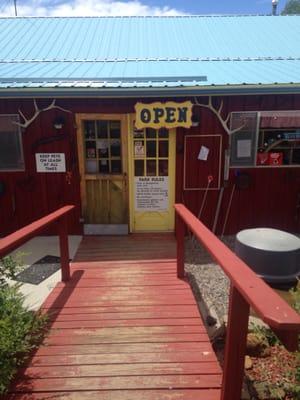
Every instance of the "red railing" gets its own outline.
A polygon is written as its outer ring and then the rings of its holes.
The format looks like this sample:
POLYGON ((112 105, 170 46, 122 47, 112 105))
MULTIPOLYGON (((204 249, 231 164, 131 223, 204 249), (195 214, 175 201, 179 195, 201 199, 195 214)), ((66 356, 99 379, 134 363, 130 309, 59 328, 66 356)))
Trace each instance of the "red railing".
POLYGON ((68 239, 67 216, 76 206, 70 205, 63 207, 48 215, 32 223, 9 235, 0 240, 0 259, 42 231, 47 227, 55 222, 58 222, 58 230, 60 250, 62 281, 67 282, 70 278, 69 253, 68 239))
POLYGON ((288 350, 295 351, 298 347, 298 334, 300 330, 300 316, 273 290, 224 244, 182 204, 175 204, 176 216, 177 260, 177 274, 179 278, 184 278, 184 237, 187 226, 194 235, 204 246, 221 267, 231 282, 225 352, 223 376, 221 395, 221 400, 240 400, 244 371, 244 361, 248 328, 249 312, 251 306, 260 318, 274 331, 288 350))

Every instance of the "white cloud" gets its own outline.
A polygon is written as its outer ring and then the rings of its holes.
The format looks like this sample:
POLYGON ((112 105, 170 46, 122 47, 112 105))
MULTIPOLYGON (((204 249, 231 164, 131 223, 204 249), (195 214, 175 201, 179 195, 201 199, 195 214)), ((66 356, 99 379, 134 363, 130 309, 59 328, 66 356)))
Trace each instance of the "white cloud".
MULTIPOLYGON (((79 0, 61 1, 60 4, 51 3, 50 1, 40 0, 34 0, 25 4, 17 3, 18 16, 136 16, 150 16, 157 16, 162 15, 166 16, 175 15, 183 15, 184 13, 179 10, 167 6, 159 7, 149 6, 137 0, 129 1, 99 0, 79 0)), ((14 16, 14 7, 10 5, 1 10, 0 6, 0 16, 14 16)))

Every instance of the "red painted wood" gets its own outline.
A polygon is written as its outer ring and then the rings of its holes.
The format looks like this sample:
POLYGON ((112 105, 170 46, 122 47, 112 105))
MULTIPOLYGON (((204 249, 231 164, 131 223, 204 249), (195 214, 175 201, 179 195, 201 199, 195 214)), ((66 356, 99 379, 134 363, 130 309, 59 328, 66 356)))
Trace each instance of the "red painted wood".
MULTIPOLYGON (((185 207, 181 204, 176 204, 175 209, 177 214, 185 223, 199 241, 219 264, 230 279, 231 283, 230 301, 224 365, 224 371, 221 394, 221 400, 240 400, 243 379, 244 359, 248 326, 249 310, 250 306, 254 309, 261 318, 272 328, 277 331, 287 349, 293 351, 297 350, 298 346, 298 334, 300 331, 300 316, 274 291, 225 245, 200 221, 185 207)), ((180 237, 183 243, 184 238, 180 237)))
POLYGON ((300 331, 300 316, 274 291, 261 279, 241 260, 225 245, 190 212, 182 205, 179 204, 175 206, 176 211, 189 227, 196 237, 205 247, 222 268, 231 281, 248 303, 267 324, 276 329, 287 330, 300 331))
POLYGON ((48 314, 48 319, 52 321, 61 322, 71 321, 75 322, 80 321, 100 321, 102 322, 108 320, 126 321, 134 319, 134 320, 143 319, 173 319, 197 319, 199 325, 202 321, 199 321, 199 312, 193 307, 182 311, 177 309, 177 305, 173 310, 165 310, 165 307, 162 307, 158 310, 153 309, 139 312, 136 310, 132 312, 127 312, 119 313, 121 312, 109 313, 111 312, 91 313, 80 314, 72 313, 68 314, 59 312, 54 312, 48 314))
POLYGON ((177 249, 177 277, 180 278, 184 278, 184 240, 185 228, 184 223, 180 217, 176 215, 176 229, 177 249))
POLYGON ((75 377, 77 378, 88 377, 108 377, 115 376, 119 377, 124 376, 131 376, 156 375, 160 376, 167 375, 189 375, 193 374, 210 375, 220 375, 221 373, 220 367, 214 362, 188 362, 176 363, 172 362, 164 363, 159 363, 155 362, 149 363, 143 363, 143 355, 141 355, 141 363, 130 363, 106 364, 86 365, 72 365, 62 366, 60 365, 53 368, 53 366, 32 366, 23 371, 20 371, 20 376, 24 379, 32 379, 65 378, 75 377))
POLYGON ((93 255, 96 261, 90 264, 86 259, 89 254, 89 247, 94 248, 98 242, 91 237, 91 244, 85 237, 84 244, 79 249, 71 268, 72 275, 68 283, 59 283, 46 300, 42 308, 43 312, 49 315, 49 330, 41 347, 37 350, 24 369, 19 371, 18 378, 11 388, 11 393, 14 397, 26 400, 37 398, 39 392, 45 393, 44 400, 50 397, 65 398, 64 392, 68 391, 70 398, 81 399, 82 393, 93 391, 101 399, 106 398, 116 399, 116 393, 122 392, 122 399, 149 398, 189 399, 191 392, 201 398, 219 400, 220 395, 221 371, 202 321, 189 285, 176 277, 176 261, 170 261, 175 253, 175 238, 168 237, 169 249, 166 253, 166 262, 160 260, 145 261, 142 256, 149 257, 149 242, 153 243, 151 251, 155 252, 161 238, 145 234, 142 241, 141 236, 133 243, 124 238, 130 248, 130 257, 137 256, 137 260, 132 263, 125 257, 125 261, 107 262, 107 257, 116 249, 116 243, 122 243, 123 238, 103 238, 108 250, 103 254, 101 246, 93 255), (141 248, 134 254, 134 247, 138 248, 141 243, 141 248), (152 285, 141 285, 146 281, 152 285))
MULTIPOLYGON (((171 387, 166 389, 142 390, 113 390, 113 400, 170 400, 193 400, 197 399, 202 400, 202 399, 209 400, 220 400, 220 390, 216 389, 199 389, 201 390, 193 389, 175 389, 171 387)), ((55 400, 112 400, 112 392, 104 390, 98 391, 90 391, 82 390, 79 392, 60 392, 56 391, 54 395, 49 392, 34 393, 29 396, 25 394, 16 394, 12 396, 7 396, 6 399, 13 400, 42 400, 49 399, 49 396, 54 396, 55 400)))
POLYGON ((68 239, 68 228, 66 216, 74 209, 74 206, 66 206, 32 223, 10 235, 0 240, 0 258, 6 255, 34 236, 43 231, 50 225, 57 221, 58 226, 60 247, 61 266, 62 280, 67 282, 70 278, 69 256, 68 239))
POLYGON ((65 282, 69 281, 70 277, 70 269, 69 254, 68 233, 68 229, 67 220, 65 216, 59 221, 59 228, 58 226, 60 253, 61 271, 62 277, 62 281, 65 282))
MULTIPOLYGON (((143 315, 151 315, 151 317, 160 316, 169 316, 171 312, 175 317, 177 312, 186 314, 186 316, 193 315, 193 313, 197 313, 199 315, 198 309, 193 306, 195 305, 160 305, 159 307, 153 306, 138 305, 133 307, 131 306, 120 305, 114 306, 95 306, 91 305, 88 307, 76 307, 60 308, 55 305, 51 308, 43 305, 42 310, 51 314, 56 315, 58 314, 62 316, 69 315, 73 315, 75 316, 79 314, 92 315, 98 315, 102 314, 103 316, 108 315, 112 313, 119 313, 122 315, 126 315, 126 313, 135 313, 133 312, 143 313, 143 315)), ((180 318, 182 315, 180 313, 180 318)))
POLYGON ((218 389, 220 386, 220 375, 181 375, 180 378, 176 375, 164 375, 160 376, 155 375, 151 376, 101 377, 83 378, 59 378, 37 379, 32 379, 24 380, 16 384, 15 389, 16 392, 37 391, 47 391, 55 389, 55 391, 63 391, 67 390, 72 391, 79 391, 83 389, 89 388, 89 390, 100 390, 153 389, 168 389, 171 387, 175 389, 191 388, 196 389, 200 388, 207 389, 218 389))
MULTIPOLYGON (((157 354, 153 353, 129 353, 89 354, 63 355, 35 356, 31 362, 31 366, 55 366, 86 365, 94 365, 103 364, 107 365, 112 364, 128 364, 153 363, 181 363, 202 362, 206 364, 215 360, 215 356, 213 352, 209 351, 200 352, 198 351, 185 351, 179 351, 175 352, 173 346, 173 351, 166 352, 157 354)), ((220 367, 213 363, 216 369, 220 372, 220 367)))
POLYGON ((79 287, 83 288, 96 287, 139 287, 152 286, 156 287, 161 286, 166 287, 181 288, 185 287, 186 284, 171 277, 160 277, 160 280, 153 279, 150 275, 146 281, 144 277, 137 276, 133 278, 129 278, 125 281, 121 279, 117 280, 117 278, 114 280, 108 279, 103 277, 101 280, 96 278, 94 279, 84 278, 77 284, 70 281, 57 286, 59 287, 79 287))
MULTIPOLYGON (((211 136, 198 135, 196 136, 190 136, 186 137, 185 156, 186 161, 185 176, 185 181, 186 189, 205 189, 208 184, 208 176, 212 176, 213 180, 210 184, 209 189, 216 189, 220 184, 219 180, 222 168, 220 164, 220 152, 221 136, 216 136, 215 133, 211 136), (198 156, 202 145, 209 149, 207 160, 199 160, 198 156)), ((203 209, 203 213, 207 210, 203 209)))
POLYGON ((25 242, 45 229, 49 225, 60 219, 64 216, 70 213, 74 208, 74 206, 66 206, 42 218, 11 234, 0 240, 0 257, 4 256, 18 247, 25 242))
POLYGON ((231 285, 228 319, 228 326, 226 334, 226 342, 224 359, 224 363, 221 396, 221 400, 240 400, 244 374, 244 359, 245 355, 248 329, 249 309, 249 305, 235 287, 231 285))
MULTIPOLYGON (((66 99, 57 99, 57 104, 73 112, 64 114, 59 110, 50 110, 46 113, 42 113, 27 129, 23 136, 26 171, 17 172, 0 172, 0 181, 4 182, 7 188, 5 195, 0 197, 0 208, 5 211, 0 214, 0 235, 3 236, 20 228, 66 204, 75 204, 76 210, 70 217, 70 232, 77 234, 83 232, 79 220, 81 215, 80 182, 77 149, 77 134, 74 117, 76 113, 134 113, 134 105, 138 99, 66 99), (67 183, 65 174, 48 174, 36 173, 34 152, 65 152, 67 169, 72 175, 71 185, 67 183), (59 135, 53 128, 53 118, 63 114, 67 122, 59 135), (49 143, 40 143, 41 139, 49 140, 54 136, 62 137, 49 143), (15 210, 12 203, 16 204, 15 210)), ((300 168, 270 168, 242 170, 251 175, 251 187, 236 192, 233 201, 233 205, 225 233, 234 233, 250 226, 274 226, 294 232, 300 232, 300 217, 296 218, 297 213, 296 206, 300 180, 300 168)), ((203 195, 197 191, 183 191, 183 169, 184 135, 222 134, 223 152, 228 146, 228 136, 224 131, 216 117, 208 110, 199 107, 194 110, 200 120, 199 126, 188 129, 178 128, 176 138, 176 202, 183 202, 197 215, 203 195)), ((222 96, 224 116, 233 111, 264 110, 300 110, 300 94, 284 94, 279 96, 222 96)), ((17 114, 20 108, 27 116, 34 113, 33 99, 2 99, 0 103, 0 114, 17 114)), ((212 227, 213 218, 217 202, 217 192, 209 194, 209 207, 204 207, 203 220, 207 226, 212 227)), ((224 196, 217 233, 221 233, 226 207, 226 192, 224 196)), ((38 104, 42 107, 49 105, 53 99, 39 99, 38 104)), ((230 175, 229 188, 235 183, 234 173, 230 175)), ((189 157, 187 161, 189 169, 196 162, 189 157)), ((208 98, 202 98, 198 100, 205 102, 208 98)), ((205 178, 208 171, 204 171, 205 178)), ((151 101, 157 101, 154 97, 151 101)))
POLYGON ((123 343, 94 344, 78 345, 69 344, 65 345, 59 345, 41 346, 34 355, 37 356, 45 356, 66 355, 113 354, 122 354, 147 353, 156 354, 158 360, 161 354, 169 353, 192 352, 201 356, 214 354, 210 342, 190 342, 172 342, 150 343, 128 343, 125 347, 123 343))

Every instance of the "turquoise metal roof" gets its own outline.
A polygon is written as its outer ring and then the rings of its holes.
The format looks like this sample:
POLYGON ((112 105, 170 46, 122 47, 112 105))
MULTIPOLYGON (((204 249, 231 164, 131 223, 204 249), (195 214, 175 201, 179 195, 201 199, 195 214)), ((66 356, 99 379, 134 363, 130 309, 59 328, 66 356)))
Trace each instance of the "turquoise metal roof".
POLYGON ((116 17, 52 18, 0 18, 0 92, 30 90, 61 90, 104 89, 108 92, 118 89, 128 92, 138 90, 158 89, 162 90, 178 88, 208 90, 217 87, 239 87, 265 85, 285 87, 289 86, 300 87, 300 16, 183 16, 181 17, 116 17))

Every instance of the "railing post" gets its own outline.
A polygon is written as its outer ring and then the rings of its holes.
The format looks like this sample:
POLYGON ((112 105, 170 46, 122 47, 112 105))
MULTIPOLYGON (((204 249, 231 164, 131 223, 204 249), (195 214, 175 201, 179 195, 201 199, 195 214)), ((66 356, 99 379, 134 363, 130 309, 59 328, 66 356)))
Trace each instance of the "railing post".
POLYGON ((67 219, 65 215, 58 220, 58 225, 59 241, 60 249, 61 271, 62 281, 67 282, 70 278, 69 252, 68 237, 68 232, 67 219))
POLYGON ((183 221, 181 217, 177 214, 176 215, 176 229, 177 249, 177 277, 180 278, 184 278, 184 242, 185 226, 183 221))
POLYGON ((236 288, 231 284, 230 294, 228 320, 226 339, 223 376, 221 395, 221 400, 240 400, 243 382, 244 372, 244 362, 248 329, 249 311, 249 305, 236 288))

